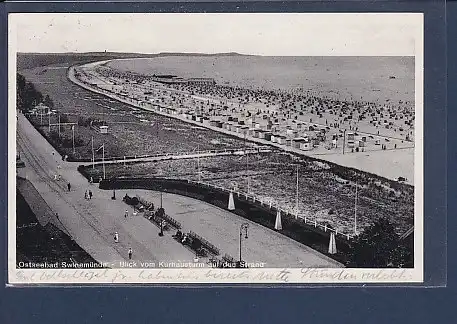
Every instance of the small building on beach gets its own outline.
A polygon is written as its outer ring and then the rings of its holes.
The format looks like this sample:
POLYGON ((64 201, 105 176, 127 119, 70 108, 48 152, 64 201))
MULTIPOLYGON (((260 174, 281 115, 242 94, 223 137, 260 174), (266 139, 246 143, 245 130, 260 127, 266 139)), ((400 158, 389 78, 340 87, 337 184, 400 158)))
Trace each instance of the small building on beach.
POLYGON ((276 143, 283 145, 287 144, 286 143, 286 136, 282 135, 278 135, 280 134, 276 135, 275 134, 275 139, 276 143))
POLYGON ((271 141, 272 135, 272 133, 270 132, 265 132, 264 135, 264 139, 270 141, 271 141))
POLYGON ((352 132, 348 132, 347 134, 347 138, 346 143, 347 141, 347 147, 352 148, 355 146, 355 134, 352 132))
POLYGON ((308 140, 306 140, 300 143, 300 149, 303 150, 307 151, 312 149, 314 147, 310 144, 312 143, 308 140))
POLYGON ((242 126, 240 132, 241 133, 245 135, 248 135, 249 131, 249 126, 242 126))
POLYGON ((291 141, 293 142, 292 145, 293 148, 301 149, 303 145, 303 144, 307 143, 309 146, 309 139, 307 139, 302 137, 299 137, 295 138, 291 141))

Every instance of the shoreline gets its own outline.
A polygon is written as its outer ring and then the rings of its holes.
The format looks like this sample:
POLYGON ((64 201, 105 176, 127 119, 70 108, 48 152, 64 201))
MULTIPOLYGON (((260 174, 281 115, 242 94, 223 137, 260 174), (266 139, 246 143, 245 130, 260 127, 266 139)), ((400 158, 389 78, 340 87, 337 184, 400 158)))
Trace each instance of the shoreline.
MULTIPOLYGON (((177 120, 208 129, 213 131, 261 145, 267 145, 274 148, 277 148, 287 153, 332 163, 345 167, 357 169, 361 171, 377 175, 396 182, 399 176, 389 176, 375 171, 371 165, 373 163, 367 163, 361 168, 358 164, 361 158, 366 159, 367 156, 376 155, 384 151, 374 151, 356 152, 344 154, 338 153, 318 153, 310 154, 302 150, 272 142, 267 140, 252 137, 252 136, 241 134, 200 122, 188 119, 180 115, 169 114, 160 110, 160 108, 156 109, 147 107, 135 99, 121 97, 112 92, 93 87, 84 83, 74 76, 75 67, 93 67, 104 64, 113 60, 106 60, 82 65, 74 65, 69 67, 67 71, 67 78, 75 84, 87 90, 107 97, 130 106, 157 114, 165 117, 177 119, 177 120), (339 160, 345 160, 345 164, 338 163, 339 160)), ((413 176, 407 176, 405 183, 414 186, 413 176)), ((411 147, 410 148, 394 149, 388 151, 396 151, 407 152, 416 148, 411 147)), ((375 135, 381 138, 390 138, 386 136, 375 135)), ((395 167, 396 162, 392 162, 392 168, 395 167)), ((414 165, 411 169, 414 176, 414 165)), ((369 135, 372 133, 365 133, 369 135)))

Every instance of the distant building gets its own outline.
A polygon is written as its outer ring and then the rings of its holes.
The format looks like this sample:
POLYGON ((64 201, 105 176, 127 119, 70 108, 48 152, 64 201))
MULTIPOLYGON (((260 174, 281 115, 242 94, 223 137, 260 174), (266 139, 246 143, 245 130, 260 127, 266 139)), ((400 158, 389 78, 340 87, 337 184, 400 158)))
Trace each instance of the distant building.
POLYGON ((206 85, 211 85, 216 84, 216 81, 212 78, 190 78, 186 79, 172 75, 154 75, 151 79, 152 81, 161 83, 166 84, 183 84, 206 85))
POLYGON ((32 109, 32 113, 33 112, 40 115, 45 115, 49 114, 50 110, 50 108, 42 103, 40 103, 32 109))
POLYGON ((108 126, 100 126, 100 133, 103 134, 107 134, 108 132, 108 126))
POLYGON ((214 79, 210 78, 191 78, 184 81, 189 84, 206 85, 213 85, 216 83, 214 79))

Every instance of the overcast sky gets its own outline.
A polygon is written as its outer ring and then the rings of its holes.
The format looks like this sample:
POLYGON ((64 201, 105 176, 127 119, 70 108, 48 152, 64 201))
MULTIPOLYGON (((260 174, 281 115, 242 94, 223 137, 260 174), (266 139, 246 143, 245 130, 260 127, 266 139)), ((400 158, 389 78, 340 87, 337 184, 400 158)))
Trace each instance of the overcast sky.
POLYGON ((300 56, 305 55, 398 55, 402 56, 415 55, 418 43, 422 43, 422 16, 417 14, 246 14, 10 14, 10 42, 20 52, 77 52, 100 51, 149 53, 166 52, 199 52, 204 53, 237 52, 245 54, 300 56))

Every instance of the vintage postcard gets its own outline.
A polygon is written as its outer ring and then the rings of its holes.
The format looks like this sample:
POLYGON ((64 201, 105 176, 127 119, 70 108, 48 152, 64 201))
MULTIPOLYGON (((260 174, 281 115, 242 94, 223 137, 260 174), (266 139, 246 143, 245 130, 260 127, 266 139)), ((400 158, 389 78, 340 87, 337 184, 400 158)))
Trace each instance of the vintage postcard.
POLYGON ((9 14, 9 61, 8 284, 292 284, 423 283, 423 15, 410 13, 378 14, 85 14, 9 14))

